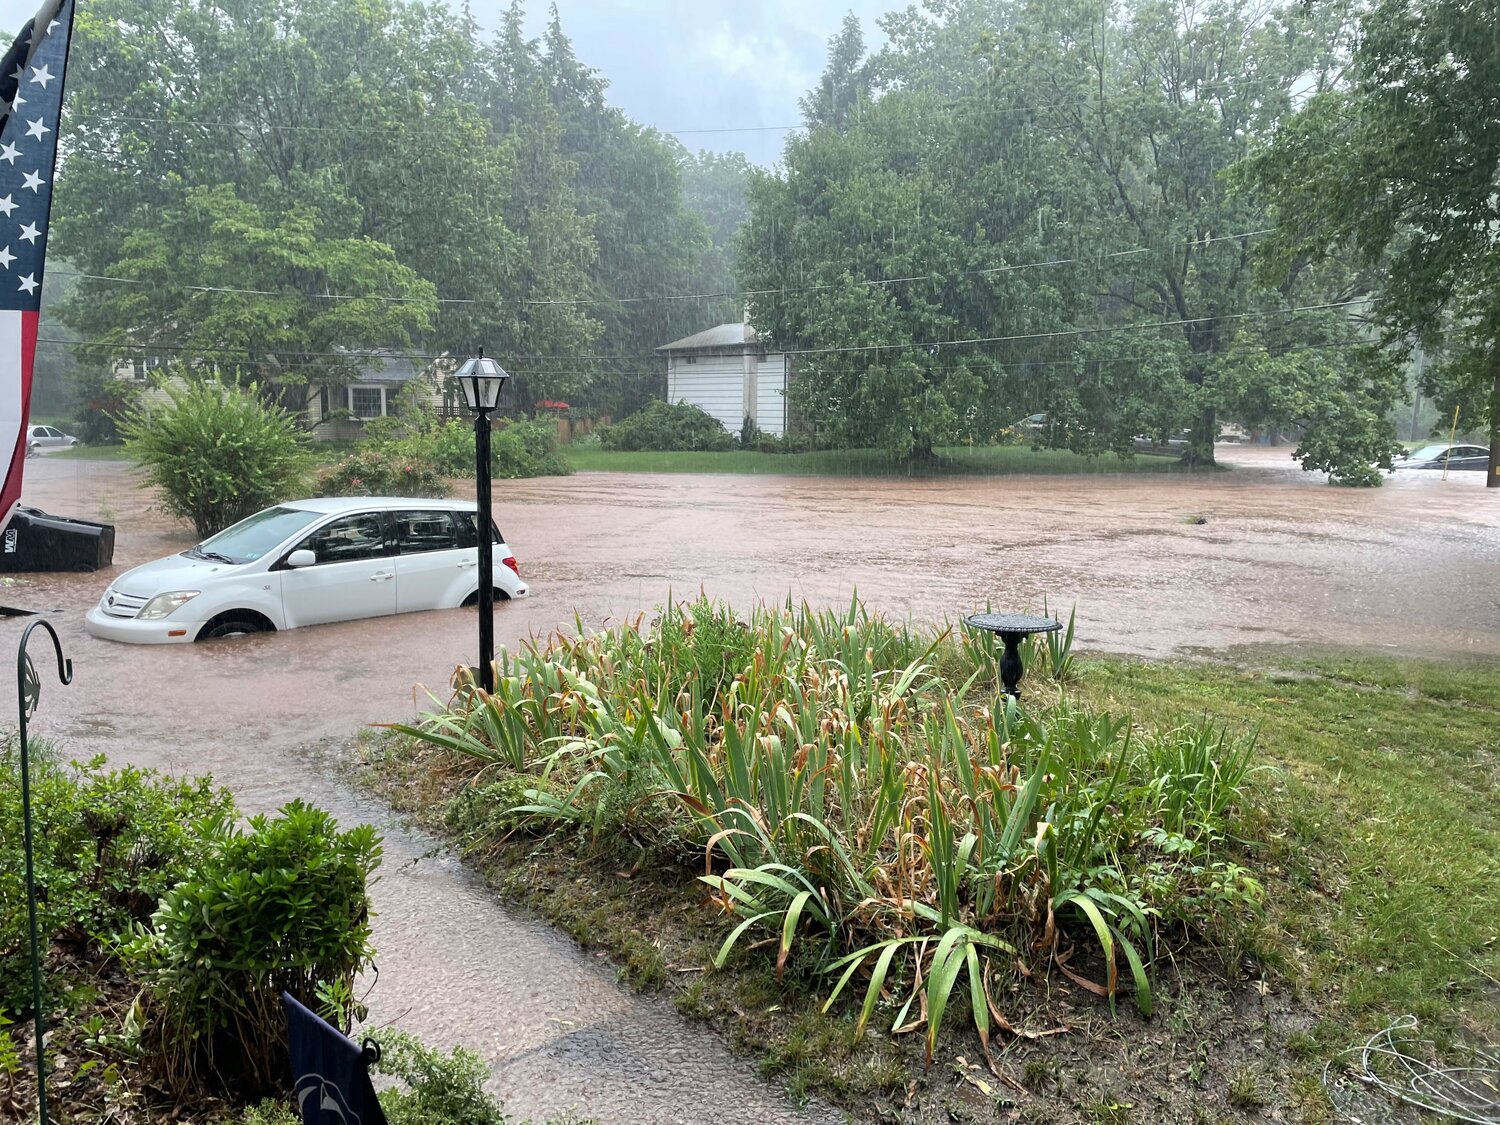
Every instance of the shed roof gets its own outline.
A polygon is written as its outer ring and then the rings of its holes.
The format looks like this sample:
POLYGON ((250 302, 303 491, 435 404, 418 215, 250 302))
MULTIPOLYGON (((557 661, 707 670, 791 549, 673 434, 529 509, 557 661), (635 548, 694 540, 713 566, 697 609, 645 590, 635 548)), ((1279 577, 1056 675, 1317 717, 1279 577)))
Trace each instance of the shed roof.
POLYGON ((753 327, 743 322, 734 322, 714 327, 657 348, 657 352, 701 350, 741 351, 747 348, 760 348, 757 332, 753 327))

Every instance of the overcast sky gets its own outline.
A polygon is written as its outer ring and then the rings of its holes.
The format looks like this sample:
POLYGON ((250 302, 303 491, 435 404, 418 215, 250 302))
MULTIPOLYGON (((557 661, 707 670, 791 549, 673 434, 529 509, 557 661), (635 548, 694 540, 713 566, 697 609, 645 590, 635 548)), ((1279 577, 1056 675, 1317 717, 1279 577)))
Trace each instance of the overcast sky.
MULTIPOLYGON (((800 122, 797 101, 822 72, 828 38, 836 33, 846 12, 853 10, 863 23, 868 45, 881 39, 874 18, 891 7, 903 6, 902 0, 557 0, 563 23, 579 57, 609 80, 609 100, 637 120, 679 134, 688 148, 739 149, 761 164, 776 162, 785 133, 776 128, 800 122)), ((0 25, 15 30, 38 9, 42 0, 0 0, 0 25)), ((472 0, 474 15, 487 30, 495 27, 502 0, 472 0)), ((547 18, 547 0, 529 0, 530 33, 540 34, 547 18)))

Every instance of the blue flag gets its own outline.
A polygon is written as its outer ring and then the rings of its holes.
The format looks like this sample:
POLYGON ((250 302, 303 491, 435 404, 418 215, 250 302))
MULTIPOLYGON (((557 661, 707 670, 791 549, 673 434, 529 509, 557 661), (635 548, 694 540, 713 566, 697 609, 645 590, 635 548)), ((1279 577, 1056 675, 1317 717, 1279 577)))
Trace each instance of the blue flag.
POLYGON ((284 991, 282 999, 288 1020, 289 1049, 296 1101, 303 1125, 386 1125, 386 1119, 376 1097, 368 1071, 368 1061, 365 1049, 342 1034, 284 991))

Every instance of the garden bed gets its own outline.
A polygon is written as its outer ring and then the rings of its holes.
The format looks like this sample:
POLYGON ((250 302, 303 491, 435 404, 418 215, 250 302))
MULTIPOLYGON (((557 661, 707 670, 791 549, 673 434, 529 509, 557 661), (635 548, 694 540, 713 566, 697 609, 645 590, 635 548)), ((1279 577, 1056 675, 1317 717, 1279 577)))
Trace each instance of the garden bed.
MULTIPOLYGON (((1445 880, 1426 879, 1433 940, 1456 952, 1442 964, 1410 955, 1410 935, 1398 920, 1340 901, 1400 839, 1382 818, 1360 835, 1349 832, 1383 801, 1451 801, 1454 781, 1417 764, 1418 788, 1372 789, 1364 744, 1405 721, 1415 762, 1432 762, 1459 709, 1466 776, 1493 800, 1495 695, 1481 675, 1334 661, 1287 673, 1098 660, 1070 669, 1066 652, 1033 652, 1026 716, 995 707, 992 671, 976 637, 936 643, 864 617, 761 612, 747 624, 718 607, 700 606, 600 638, 556 637, 550 649, 506 658, 494 703, 464 715, 473 698, 460 694, 447 748, 393 734, 361 742, 355 767, 365 782, 455 844, 506 900, 527 906, 613 958, 633 986, 666 991, 685 1014, 708 1021, 795 1094, 820 1093, 866 1120, 938 1121, 1016 1112, 1023 1120, 1212 1120, 1258 1113, 1322 1121, 1331 1109, 1318 1077, 1323 1061, 1398 1010, 1416 1009, 1440 1040, 1493 1030, 1494 921, 1441 910, 1474 893, 1494 903, 1494 875, 1466 849, 1494 836, 1481 817, 1459 816, 1445 880), (891 868, 890 855, 842 832, 839 809, 861 809, 855 824, 870 824, 870 791, 836 777, 853 757, 870 766, 871 716, 888 715, 904 773, 939 754, 952 765, 1004 745, 1013 803, 1035 773, 1042 725, 1078 783, 1061 789, 1049 765, 1011 859, 977 875, 974 851, 956 884, 952 919, 1015 947, 1015 956, 963 935, 949 947, 975 946, 987 1001, 976 1006, 965 963, 941 973, 942 921, 838 884, 891 868), (980 917, 979 884, 1036 876, 1038 827, 1078 822, 1071 810, 1102 808, 1094 829, 1118 876, 1046 876, 1050 898, 1095 887, 1115 956, 1113 1004, 1096 994, 1112 980, 1104 941, 1088 910, 1063 902, 1049 923, 1032 908, 980 917), (774 774, 828 779, 821 818, 844 849, 774 829, 797 818, 732 812, 770 806, 774 774), (913 940, 895 953, 858 1034, 883 939, 928 937, 920 971, 913 940), (925 992, 934 978, 950 987, 938 1034, 932 1037, 925 992), (1125 941, 1146 961, 1152 1014, 1142 1012, 1125 941), (1127 766, 1122 724, 1110 739, 1103 715, 1137 714, 1127 766), (684 745, 706 746, 704 777, 694 780, 684 745), (836 722, 865 708, 857 746, 836 722), (782 711, 767 702, 801 684, 801 702, 782 711), (756 732, 734 764, 732 727, 756 732), (775 862, 782 886, 744 874, 775 862), (1390 988, 1366 988, 1371 955, 1390 988), (1422 994, 1434 975, 1448 977, 1447 995, 1422 994), (738 859, 724 852, 726 828, 744 844, 738 859), (1110 895, 1135 896, 1146 925, 1110 895), (987 1012, 991 1066, 975 1011, 987 1012), (1341 745, 1346 759, 1330 766, 1329 745, 1341 745), (810 888, 790 928, 788 909, 810 888), (851 963, 846 988, 824 1008, 851 963)), ((915 786, 911 811, 920 830, 928 807, 959 809, 947 832, 956 853, 976 826, 975 797, 960 792, 961 772, 944 767, 936 803, 915 786)), ((930 910, 939 902, 930 831, 907 855, 930 910)))

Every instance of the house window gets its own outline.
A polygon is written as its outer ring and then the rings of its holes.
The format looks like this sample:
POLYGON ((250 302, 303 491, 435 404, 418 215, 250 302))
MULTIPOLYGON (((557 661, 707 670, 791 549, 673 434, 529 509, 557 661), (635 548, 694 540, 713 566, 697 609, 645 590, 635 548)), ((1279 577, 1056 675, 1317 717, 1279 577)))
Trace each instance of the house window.
POLYGON ((383 417, 387 414, 386 403, 386 388, 379 386, 350 386, 349 391, 349 409, 352 416, 357 419, 364 420, 383 417))
POLYGON ((690 364, 696 364, 698 357, 694 355, 689 355, 684 358, 685 363, 690 364))

